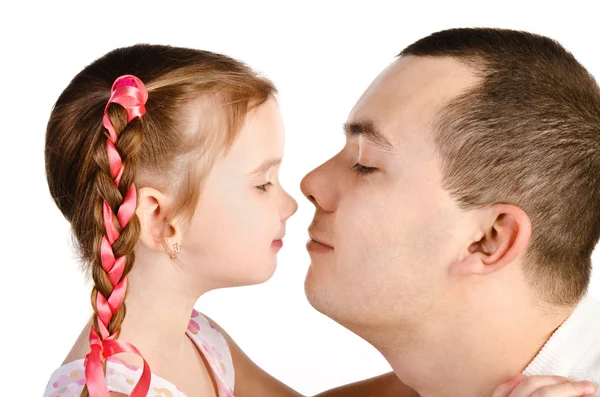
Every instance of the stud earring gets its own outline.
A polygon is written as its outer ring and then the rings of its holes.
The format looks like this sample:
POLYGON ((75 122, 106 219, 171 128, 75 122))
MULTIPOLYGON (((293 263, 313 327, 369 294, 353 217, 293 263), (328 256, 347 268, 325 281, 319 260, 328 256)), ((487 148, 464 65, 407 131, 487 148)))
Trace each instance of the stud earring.
POLYGON ((181 250, 180 244, 178 243, 174 243, 173 246, 173 254, 170 255, 170 258, 173 260, 177 259, 177 257, 181 250))

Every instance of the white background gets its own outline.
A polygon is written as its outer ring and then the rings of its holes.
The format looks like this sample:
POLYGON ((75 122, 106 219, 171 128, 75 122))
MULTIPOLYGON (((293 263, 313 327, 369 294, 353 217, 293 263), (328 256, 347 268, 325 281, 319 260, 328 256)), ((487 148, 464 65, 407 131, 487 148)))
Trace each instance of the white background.
MULTIPOLYGON (((297 214, 288 224, 288 233, 275 277, 264 285, 212 292, 201 299, 196 307, 216 319, 258 364, 305 395, 384 372, 390 368, 375 350, 357 337, 313 310, 305 300, 302 283, 310 260, 303 247, 314 208, 300 194, 299 183, 303 175, 341 149, 343 142, 341 126, 355 101, 370 82, 404 46, 432 32, 450 27, 485 26, 523 29, 548 35, 563 43, 596 77, 600 77, 600 64, 596 2, 568 1, 559 6, 545 2, 519 1, 359 2, 265 2, 169 1, 160 3, 121 1, 71 2, 50 1, 42 3, 14 2, 0 6, 1 74, 0 96, 1 128, 0 154, 2 230, 1 247, 2 284, 0 291, 1 395, 40 396, 52 371, 60 364, 90 314, 89 289, 78 270, 69 242, 69 227, 50 198, 45 180, 43 152, 45 125, 53 103, 72 77, 86 65, 112 48, 142 42, 186 46, 220 52, 243 60, 272 79, 278 87, 287 130, 287 148, 282 174, 284 184, 301 205, 297 214)), ((592 284, 593 295, 600 297, 600 271, 596 270, 592 284)), ((600 258, 597 250, 594 257, 597 270, 600 258)))

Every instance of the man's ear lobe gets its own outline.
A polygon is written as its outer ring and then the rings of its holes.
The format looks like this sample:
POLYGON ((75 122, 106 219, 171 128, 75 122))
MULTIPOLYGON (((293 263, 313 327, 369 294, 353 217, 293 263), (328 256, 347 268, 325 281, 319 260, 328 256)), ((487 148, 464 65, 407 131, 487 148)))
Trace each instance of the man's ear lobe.
POLYGON ((501 269, 516 259, 526 249, 531 237, 531 226, 530 219, 524 211, 516 206, 508 204, 496 204, 489 208, 490 220, 483 224, 479 240, 472 242, 468 247, 468 252, 463 260, 454 264, 452 271, 458 274, 476 274, 483 275, 492 273, 501 269))

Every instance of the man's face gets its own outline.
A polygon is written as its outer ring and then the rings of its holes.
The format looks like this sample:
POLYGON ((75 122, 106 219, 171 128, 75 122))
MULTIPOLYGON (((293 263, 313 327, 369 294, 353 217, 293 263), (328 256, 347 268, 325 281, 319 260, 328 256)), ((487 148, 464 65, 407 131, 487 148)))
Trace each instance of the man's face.
POLYGON ((447 287, 449 265, 467 252, 469 237, 468 227, 461 228, 461 223, 469 220, 442 186, 439 158, 432 137, 434 117, 444 104, 478 82, 471 70, 451 58, 426 58, 407 56, 397 60, 379 75, 359 100, 350 114, 346 125, 347 141, 342 151, 307 175, 301 183, 302 191, 316 207, 315 217, 309 229, 311 238, 322 243, 308 242, 311 263, 305 285, 308 299, 315 308, 349 328, 355 330, 403 325, 431 309, 447 287))

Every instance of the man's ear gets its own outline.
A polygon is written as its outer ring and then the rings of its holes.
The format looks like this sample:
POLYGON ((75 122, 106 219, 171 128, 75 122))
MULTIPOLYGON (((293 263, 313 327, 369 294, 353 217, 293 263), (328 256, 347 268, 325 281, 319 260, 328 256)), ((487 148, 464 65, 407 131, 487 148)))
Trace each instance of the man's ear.
POLYGON ((479 232, 475 241, 470 241, 465 257, 452 265, 452 272, 456 274, 475 274, 484 275, 498 271, 513 261, 526 249, 531 237, 531 224, 529 216, 519 207, 509 204, 497 204, 481 210, 482 220, 479 232))
POLYGON ((171 198, 158 190, 150 187, 138 188, 138 205, 136 209, 136 214, 139 219, 141 228, 140 235, 140 242, 148 248, 152 250, 164 252, 163 241, 166 239, 172 244, 179 241, 179 232, 178 227, 168 221, 169 217, 169 210, 171 203, 171 198))

